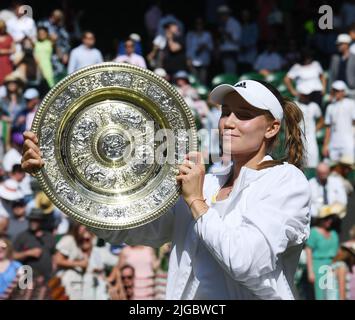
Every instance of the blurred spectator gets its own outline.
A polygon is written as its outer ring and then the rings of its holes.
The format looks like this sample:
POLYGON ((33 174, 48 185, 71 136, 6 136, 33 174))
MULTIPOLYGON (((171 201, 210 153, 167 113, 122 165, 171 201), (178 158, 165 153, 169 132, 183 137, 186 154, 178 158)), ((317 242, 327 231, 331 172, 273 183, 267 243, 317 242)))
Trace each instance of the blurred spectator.
POLYGON ((282 66, 283 66, 284 62, 280 54, 276 51, 276 47, 274 43, 270 43, 265 51, 259 55, 258 56, 255 62, 254 66, 254 70, 265 76, 266 76, 273 72, 281 70, 282 66))
POLYGON ((338 177, 342 180, 344 187, 348 196, 354 191, 354 188, 352 184, 347 178, 353 169, 354 171, 354 165, 353 161, 349 157, 343 156, 337 162, 333 162, 330 167, 331 168, 331 172, 330 176, 338 177))
POLYGON ((160 300, 161 300, 165 299, 166 295, 166 289, 168 273, 168 263, 171 251, 171 243, 167 243, 162 246, 161 246, 159 250, 159 254, 158 258, 160 262, 158 270, 156 271, 155 282, 155 299, 160 300))
POLYGON ((313 178, 309 181, 311 189, 311 215, 313 218, 317 218, 320 210, 323 206, 335 203, 340 203, 346 206, 347 204, 347 197, 345 189, 342 180, 338 177, 330 176, 330 169, 328 165, 324 163, 320 163, 317 168, 317 176, 313 178))
POLYGON ((285 65, 286 68, 290 68, 299 61, 300 61, 300 53, 298 47, 299 47, 296 40, 294 39, 290 39, 288 43, 288 46, 284 55, 285 65))
POLYGON ((337 80, 344 81, 351 90, 355 90, 355 55, 350 53, 350 49, 351 37, 347 34, 339 34, 336 42, 340 55, 332 55, 329 71, 329 79, 331 83, 337 80))
POLYGON ((196 76, 200 82, 206 85, 207 83, 208 69, 210 65, 211 61, 211 56, 213 49, 213 41, 210 32, 206 31, 204 26, 204 22, 202 18, 197 18, 195 22, 195 30, 187 33, 186 42, 186 48, 187 64, 192 74, 196 76))
POLYGON ((18 235, 14 242, 14 258, 22 262, 23 264, 31 266, 35 277, 39 276, 44 277, 45 281, 48 281, 52 275, 52 255, 54 254, 55 244, 52 234, 43 230, 41 225, 44 217, 43 212, 39 209, 33 208, 27 218, 29 221, 29 229, 18 235))
POLYGON ((230 73, 235 74, 237 73, 238 59, 238 55, 240 47, 241 35, 242 30, 240 24, 238 20, 231 16, 231 9, 227 6, 223 5, 218 8, 218 12, 220 19, 220 28, 219 26, 220 36, 221 36, 219 49, 221 54, 221 59, 223 66, 224 73, 230 73))
POLYGON ((156 35, 164 35, 166 32, 166 27, 168 24, 172 24, 176 25, 177 29, 179 30, 181 34, 184 34, 185 33, 184 26, 183 22, 177 18, 174 14, 175 13, 167 12, 166 13, 159 21, 158 34, 156 35))
POLYGON ((250 11, 244 9, 241 14, 241 29, 242 27, 240 45, 239 62, 241 66, 241 72, 248 72, 252 70, 255 60, 257 56, 257 44, 259 36, 258 24, 254 21, 252 19, 250 11))
POLYGON ((54 76, 52 62, 53 44, 49 37, 48 29, 44 27, 38 27, 38 41, 35 42, 34 50, 33 53, 40 71, 43 77, 46 81, 50 89, 54 86, 54 76))
POLYGON ((15 116, 25 108, 25 102, 22 95, 22 91, 24 86, 24 82, 18 74, 12 73, 5 78, 4 84, 6 88, 6 96, 1 99, 0 103, 9 116, 12 122, 14 120, 15 116))
POLYGON ((9 219, 9 225, 7 233, 12 242, 14 242, 18 235, 22 233, 28 229, 29 224, 27 219, 26 218, 26 204, 23 198, 13 202, 12 205, 12 214, 9 219))
POLYGON ((8 237, 7 232, 9 224, 9 218, 6 216, 4 214, 1 210, 0 213, 0 237, 8 237))
POLYGON ((35 21, 29 16, 25 14, 27 13, 23 9, 23 2, 17 2, 14 7, 15 16, 7 21, 7 30, 14 40, 16 44, 16 51, 19 52, 22 50, 21 43, 24 38, 28 37, 34 43, 36 40, 37 33, 35 21))
POLYGON ((2 215, 8 217, 12 216, 12 206, 14 201, 17 201, 23 198, 24 196, 23 192, 21 190, 20 185, 16 180, 12 179, 8 179, 6 180, 0 184, 0 215, 2 215))
POLYGON ((159 5, 159 1, 153 1, 153 2, 148 9, 144 15, 145 28, 146 28, 148 35, 149 39, 153 39, 156 34, 157 34, 159 25, 159 22, 162 16, 162 12, 159 5))
POLYGON ((118 52, 118 56, 126 54, 126 50, 125 45, 127 40, 131 40, 133 43, 133 52, 139 55, 140 56, 142 56, 143 52, 142 48, 141 37, 136 33, 131 33, 126 41, 121 41, 119 45, 118 52))
POLYGON ((48 20, 41 21, 37 24, 39 28, 42 27, 46 28, 48 30, 50 38, 54 45, 54 51, 52 57, 52 62, 54 75, 57 81, 59 80, 66 74, 65 67, 68 64, 70 47, 69 35, 64 25, 64 14, 60 9, 55 9, 51 14, 48 20))
POLYGON ((138 66, 142 68, 146 68, 146 64, 144 58, 140 55, 139 55, 134 52, 135 46, 135 42, 129 39, 125 43, 125 53, 124 55, 120 55, 116 57, 115 62, 122 63, 126 63, 138 66))
POLYGON ((354 161, 354 144, 353 125, 355 122, 355 101, 346 97, 347 86, 342 80, 337 80, 332 85, 332 96, 334 97, 334 101, 327 106, 325 118, 326 132, 323 145, 323 156, 328 157, 333 161, 338 161, 343 155, 354 161))
POLYGON ((68 74, 78 70, 84 67, 103 62, 103 58, 100 51, 94 47, 96 40, 95 36, 91 31, 87 31, 83 33, 82 40, 82 44, 71 51, 69 59, 68 68, 68 74))
POLYGON ((298 88, 299 95, 298 97, 297 104, 301 110, 303 114, 304 126, 304 135, 305 157, 306 155, 305 163, 305 167, 310 168, 314 168, 318 166, 319 160, 319 152, 316 135, 317 131, 321 129, 324 125, 324 121, 320 107, 314 102, 310 101, 311 88, 306 85, 302 84, 298 88))
POLYGON ((322 108, 322 97, 326 90, 326 80, 323 69, 319 62, 314 60, 312 50, 307 48, 302 50, 301 55, 301 59, 300 63, 293 65, 286 75, 284 80, 286 85, 288 89, 292 95, 297 97, 299 95, 298 90, 298 86, 303 85, 310 87, 311 92, 310 97, 311 101, 316 103, 322 108), (295 83, 295 88, 292 82, 293 80, 295 83))
MULTIPOLYGON (((152 247, 140 246, 127 246, 121 251, 119 261, 119 268, 127 264, 133 267, 135 275, 134 286, 134 295, 133 299, 136 300, 144 299, 149 300, 154 298, 154 280, 155 272, 158 266, 159 262, 152 247)), ((124 276, 124 273, 121 274, 124 276)), ((123 282, 125 286, 125 282, 123 282)))
POLYGON ((6 25, 4 21, 0 19, 0 87, 4 82, 4 78, 8 75, 13 71, 13 67, 12 62, 10 58, 11 55, 15 53, 15 46, 12 38, 7 32, 6 25))
POLYGON ((354 55, 355 53, 355 23, 353 23, 350 27, 349 32, 350 38, 351 36, 350 52, 350 53, 354 55))
POLYGON ((55 262, 58 268, 57 274, 60 278, 66 292, 70 299, 89 300, 95 299, 102 300, 108 299, 108 294, 106 288, 106 282, 103 273, 104 266, 96 247, 93 247, 93 235, 87 231, 86 227, 75 223, 72 228, 69 234, 62 237, 56 246, 55 262))
POLYGON ((156 68, 154 71, 155 74, 161 77, 167 81, 169 81, 170 77, 169 76, 165 70, 166 69, 160 68, 156 68))
POLYGON ((40 101, 39 96, 39 92, 34 88, 28 88, 24 93, 24 98, 26 102, 26 109, 25 109, 18 114, 14 120, 13 129, 13 131, 22 133, 27 130, 30 130, 31 128, 34 117, 38 109, 40 101))
POLYGON ((315 227, 311 228, 311 232, 309 238, 306 243, 307 263, 308 276, 309 282, 314 285, 315 295, 316 300, 327 300, 326 291, 326 286, 324 284, 324 279, 329 271, 333 259, 336 255, 339 247, 339 240, 337 232, 333 230, 333 225, 337 215, 341 214, 341 210, 337 208, 329 206, 323 206, 319 211, 317 223, 315 227))
POLYGON ((22 148, 24 140, 23 136, 20 132, 16 132, 12 134, 11 139, 11 149, 8 150, 4 156, 3 161, 3 167, 5 171, 5 172, 10 173, 13 169, 14 165, 21 164, 22 152, 22 148))
POLYGON ((355 1, 353 0, 347 0, 343 2, 341 6, 341 13, 343 25, 344 29, 345 28, 349 27, 351 24, 355 22, 355 1))
POLYGON ((134 296, 135 273, 135 271, 133 267, 127 264, 121 266, 120 270, 121 274, 122 283, 125 291, 127 301, 128 300, 133 300, 134 296))
POLYGON ((12 286, 17 277, 20 266, 21 268, 21 263, 17 261, 13 260, 12 251, 12 246, 10 241, 5 238, 0 236, 0 298, 6 294, 7 289, 12 286))
POLYGON ((163 67, 169 75, 174 75, 177 71, 186 69, 185 46, 183 35, 179 29, 177 24, 173 23, 168 23, 164 26, 165 34, 166 44, 162 52, 162 65, 163 67))

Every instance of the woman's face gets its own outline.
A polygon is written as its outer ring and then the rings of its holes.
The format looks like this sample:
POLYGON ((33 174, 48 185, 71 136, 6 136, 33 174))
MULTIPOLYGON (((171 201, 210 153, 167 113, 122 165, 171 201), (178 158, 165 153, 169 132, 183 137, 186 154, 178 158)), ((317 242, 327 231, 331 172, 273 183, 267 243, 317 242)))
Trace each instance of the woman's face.
POLYGON ((257 152, 262 146, 266 139, 276 135, 279 130, 279 126, 278 121, 274 120, 274 121, 267 119, 265 111, 254 107, 250 105, 236 93, 233 92, 226 95, 222 109, 222 113, 219 125, 220 133, 222 136, 224 154, 233 155, 247 155, 257 152), (278 128, 274 128, 273 123, 275 123, 278 128))

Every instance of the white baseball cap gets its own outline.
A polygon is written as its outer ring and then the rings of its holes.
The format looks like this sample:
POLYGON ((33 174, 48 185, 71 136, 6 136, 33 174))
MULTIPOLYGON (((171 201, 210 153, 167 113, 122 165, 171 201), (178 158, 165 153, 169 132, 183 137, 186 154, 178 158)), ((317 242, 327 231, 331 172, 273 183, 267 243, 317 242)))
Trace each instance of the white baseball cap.
POLYGON ((273 93, 265 86, 261 83, 257 81, 253 80, 244 80, 240 81, 233 86, 228 84, 223 84, 218 86, 211 91, 210 97, 212 101, 218 104, 223 104, 224 97, 231 92, 236 92, 247 102, 251 105, 259 109, 268 110, 273 115, 275 119, 282 120, 283 118, 283 109, 279 101, 273 93))
POLYGON ((341 80, 337 80, 333 82, 331 87, 333 88, 331 89, 334 89, 338 91, 347 91, 348 88, 345 82, 341 80))
POLYGON ((31 100, 39 97, 39 92, 34 88, 31 88, 27 89, 24 93, 24 98, 27 100, 31 100))
POLYGON ((350 36, 350 35, 343 33, 345 34, 339 34, 337 37, 336 44, 347 43, 345 44, 350 44, 352 41, 351 37, 350 36))

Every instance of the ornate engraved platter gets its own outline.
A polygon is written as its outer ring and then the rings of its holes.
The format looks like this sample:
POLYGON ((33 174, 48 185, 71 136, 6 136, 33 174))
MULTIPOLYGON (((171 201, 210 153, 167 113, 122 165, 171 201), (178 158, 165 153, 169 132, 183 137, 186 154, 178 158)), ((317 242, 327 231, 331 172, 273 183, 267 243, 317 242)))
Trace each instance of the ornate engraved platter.
POLYGON ((37 112, 31 130, 37 134, 45 165, 36 175, 43 190, 59 209, 85 225, 103 229, 128 229, 145 224, 163 215, 178 199, 180 188, 176 182, 177 166, 188 152, 196 150, 197 144, 197 135, 193 116, 183 99, 170 84, 150 71, 126 64, 104 63, 82 69, 68 76, 59 83, 46 95, 37 112))

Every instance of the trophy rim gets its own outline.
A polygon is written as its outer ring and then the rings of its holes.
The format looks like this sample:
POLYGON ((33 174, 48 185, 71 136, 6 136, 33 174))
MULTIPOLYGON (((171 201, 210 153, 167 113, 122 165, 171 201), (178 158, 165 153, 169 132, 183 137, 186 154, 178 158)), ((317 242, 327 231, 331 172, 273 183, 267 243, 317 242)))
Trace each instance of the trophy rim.
MULTIPOLYGON (((190 148, 189 152, 197 151, 198 140, 197 137, 197 129, 194 117, 190 109, 182 96, 178 92, 174 86, 167 81, 150 70, 141 68, 140 67, 124 63, 108 62, 97 64, 82 68, 68 75, 54 86, 45 96, 40 104, 35 116, 31 127, 31 131, 38 135, 42 118, 44 113, 49 106, 52 99, 72 82, 78 79, 84 74, 97 70, 110 71, 121 67, 121 71, 134 71, 140 73, 142 76, 147 75, 155 80, 166 89, 177 101, 183 110, 191 132, 191 141, 189 144, 190 148)), ((57 208, 76 221, 85 225, 88 227, 107 230, 123 230, 135 228, 146 224, 164 215, 177 201, 180 195, 181 187, 179 186, 172 196, 158 209, 153 213, 143 218, 136 219, 124 224, 120 224, 113 222, 103 222, 88 218, 72 210, 61 202, 55 192, 53 192, 46 182, 45 173, 45 167, 42 167, 39 171, 35 172, 34 176, 38 181, 41 188, 57 208)), ((175 173, 179 172, 175 163, 175 173)))

